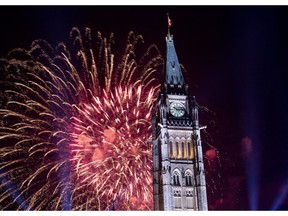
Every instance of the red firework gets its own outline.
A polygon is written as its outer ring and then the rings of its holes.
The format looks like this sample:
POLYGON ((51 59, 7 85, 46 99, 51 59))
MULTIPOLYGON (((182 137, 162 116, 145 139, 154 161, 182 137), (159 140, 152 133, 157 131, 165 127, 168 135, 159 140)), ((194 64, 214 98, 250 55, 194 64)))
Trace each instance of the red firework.
POLYGON ((118 56, 112 48, 114 41, 113 34, 107 39, 98 33, 96 49, 90 48, 94 44, 90 29, 86 28, 84 40, 78 28, 73 28, 70 35, 72 39, 73 49, 68 50, 65 44, 61 43, 54 49, 47 42, 40 40, 33 42, 30 50, 17 49, 11 52, 6 59, 2 59, 0 67, 5 78, 4 93, 1 97, 2 103, 0 113, 1 119, 0 138, 1 144, 0 151, 1 188, 0 201, 2 209, 12 209, 59 210, 63 209, 84 210, 108 210, 112 204, 119 210, 142 209, 147 210, 152 208, 152 177, 151 172, 152 158, 150 138, 150 123, 152 106, 159 86, 155 78, 158 70, 162 64, 162 59, 156 47, 150 46, 140 60, 136 61, 135 46, 142 42, 142 37, 129 33, 124 54, 118 56))
POLYGON ((131 85, 124 88, 117 87, 109 93, 103 92, 104 97, 98 97, 92 96, 91 104, 83 103, 79 107, 75 106, 77 113, 72 122, 73 126, 70 133, 73 140, 70 144, 71 149, 75 166, 75 172, 78 174, 81 184, 92 185, 100 196, 108 202, 112 200, 117 200, 117 209, 133 209, 137 208, 144 209, 152 209, 151 152, 151 147, 148 141, 151 135, 151 113, 156 89, 152 88, 149 92, 143 91, 143 85, 133 86, 131 85), (132 204, 137 201, 137 207, 132 204))

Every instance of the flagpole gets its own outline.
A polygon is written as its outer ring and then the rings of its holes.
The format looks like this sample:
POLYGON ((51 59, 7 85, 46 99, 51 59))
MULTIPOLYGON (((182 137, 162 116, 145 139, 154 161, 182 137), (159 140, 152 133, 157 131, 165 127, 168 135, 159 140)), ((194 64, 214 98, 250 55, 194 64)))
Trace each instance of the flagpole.
POLYGON ((170 22, 169 13, 167 13, 167 22, 168 20, 167 24, 169 25, 167 25, 168 29, 168 38, 170 38, 170 22))

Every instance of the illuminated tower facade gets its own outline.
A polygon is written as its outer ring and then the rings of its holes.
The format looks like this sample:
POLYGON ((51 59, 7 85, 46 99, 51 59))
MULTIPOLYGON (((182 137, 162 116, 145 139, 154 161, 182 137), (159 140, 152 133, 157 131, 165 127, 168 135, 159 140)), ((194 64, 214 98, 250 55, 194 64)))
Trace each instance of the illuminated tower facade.
POLYGON ((188 93, 188 85, 185 83, 174 45, 173 38, 169 33, 166 39, 167 50, 164 68, 164 78, 157 101, 157 109, 152 121, 153 137, 153 187, 154 209, 157 210, 208 210, 207 201, 205 175, 200 130, 204 127, 200 127, 198 115, 198 106, 194 97, 190 97, 188 93))

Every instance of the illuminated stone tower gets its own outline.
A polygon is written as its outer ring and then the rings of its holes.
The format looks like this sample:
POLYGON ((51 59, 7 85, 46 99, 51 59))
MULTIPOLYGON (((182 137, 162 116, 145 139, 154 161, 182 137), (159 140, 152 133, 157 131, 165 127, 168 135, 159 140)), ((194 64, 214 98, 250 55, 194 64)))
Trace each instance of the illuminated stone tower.
POLYGON ((157 109, 152 121, 153 137, 153 187, 154 209, 157 210, 208 210, 207 201, 205 177, 202 148, 201 144, 200 131, 203 127, 200 127, 198 116, 198 107, 194 96, 192 99, 188 93, 188 85, 185 83, 175 49, 172 37, 169 32, 166 41, 167 47, 166 60, 164 68, 164 78, 157 101, 157 109))

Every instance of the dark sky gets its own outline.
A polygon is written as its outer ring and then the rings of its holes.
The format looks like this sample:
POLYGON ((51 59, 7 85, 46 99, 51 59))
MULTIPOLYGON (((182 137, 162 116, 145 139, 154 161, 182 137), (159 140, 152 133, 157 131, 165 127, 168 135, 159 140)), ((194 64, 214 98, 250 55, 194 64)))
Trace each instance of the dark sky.
MULTIPOLYGON (((174 41, 179 60, 184 66, 187 71, 185 75, 190 85, 190 89, 197 98, 199 103, 203 104, 216 113, 217 125, 216 131, 210 131, 215 141, 214 146, 219 150, 220 159, 224 161, 222 169, 229 185, 222 201, 215 202, 216 209, 229 209, 228 205, 232 202, 233 209, 271 209, 276 198, 280 196, 288 182, 288 116, 288 89, 287 85, 288 59, 288 7, 284 6, 139 6, 24 6, 11 7, 0 6, 0 13, 1 40, 0 49, 0 57, 4 57, 10 49, 18 47, 28 48, 32 41, 39 38, 45 39, 53 45, 66 40, 72 27, 76 26, 83 30, 86 26, 91 27, 92 33, 98 31, 107 34, 114 31, 116 41, 126 40, 127 34, 130 30, 143 35, 146 44, 155 43, 165 54, 165 36, 167 32, 167 11, 173 23, 171 31, 174 36, 174 41), (245 188, 236 196, 234 185, 245 188), (244 185, 237 185, 237 179, 241 179, 244 185), (231 158, 234 166, 226 166, 231 158), (230 201, 236 197, 238 202, 230 201)), ((288 198, 287 194, 282 194, 284 198, 277 207, 288 210, 288 198)))

